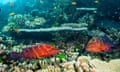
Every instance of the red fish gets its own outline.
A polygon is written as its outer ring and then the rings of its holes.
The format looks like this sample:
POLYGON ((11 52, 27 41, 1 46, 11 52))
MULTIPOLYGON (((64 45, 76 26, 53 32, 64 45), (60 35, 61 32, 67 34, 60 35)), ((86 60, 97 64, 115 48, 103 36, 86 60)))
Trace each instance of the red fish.
POLYGON ((91 52, 99 53, 102 52, 109 52, 111 48, 112 46, 113 48, 113 44, 112 43, 108 38, 104 37, 93 37, 88 43, 86 47, 86 51, 91 52))
POLYGON ((41 58, 48 57, 55 55, 59 52, 59 49, 58 48, 54 48, 53 46, 46 44, 37 44, 39 45, 34 45, 26 48, 22 50, 24 51, 23 52, 18 54, 19 53, 11 53, 11 57, 13 58, 17 58, 21 57, 25 59, 37 59, 41 58))

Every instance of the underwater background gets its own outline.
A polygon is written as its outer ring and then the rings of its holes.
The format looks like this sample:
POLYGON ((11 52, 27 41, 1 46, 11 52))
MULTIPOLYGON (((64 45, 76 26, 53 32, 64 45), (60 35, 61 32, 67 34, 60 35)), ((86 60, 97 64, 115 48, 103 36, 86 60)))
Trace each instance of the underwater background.
POLYGON ((120 72, 120 4, 120 0, 0 0, 0 72, 120 72))

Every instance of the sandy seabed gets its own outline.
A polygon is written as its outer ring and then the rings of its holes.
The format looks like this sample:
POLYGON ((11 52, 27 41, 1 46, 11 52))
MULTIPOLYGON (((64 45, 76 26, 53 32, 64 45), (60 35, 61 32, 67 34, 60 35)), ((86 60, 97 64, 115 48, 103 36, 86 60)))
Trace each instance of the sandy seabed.
POLYGON ((95 66, 98 70, 100 72, 120 72, 120 59, 115 59, 111 60, 108 62, 103 61, 96 59, 92 59, 94 60, 90 60, 91 63, 95 65, 95 66))

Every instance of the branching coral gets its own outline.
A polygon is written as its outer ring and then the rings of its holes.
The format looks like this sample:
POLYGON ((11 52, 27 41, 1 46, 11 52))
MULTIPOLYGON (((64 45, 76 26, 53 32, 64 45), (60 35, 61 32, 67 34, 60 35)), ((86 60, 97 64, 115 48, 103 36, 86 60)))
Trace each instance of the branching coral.
POLYGON ((89 62, 90 59, 87 57, 81 56, 83 57, 79 57, 77 61, 78 62, 74 61, 61 64, 63 65, 61 66, 65 69, 64 70, 63 72, 71 72, 69 71, 76 72, 98 72, 94 65, 90 63, 89 62))
POLYGON ((48 66, 47 68, 36 71, 37 72, 61 72, 60 68, 58 67, 52 66, 48 66))

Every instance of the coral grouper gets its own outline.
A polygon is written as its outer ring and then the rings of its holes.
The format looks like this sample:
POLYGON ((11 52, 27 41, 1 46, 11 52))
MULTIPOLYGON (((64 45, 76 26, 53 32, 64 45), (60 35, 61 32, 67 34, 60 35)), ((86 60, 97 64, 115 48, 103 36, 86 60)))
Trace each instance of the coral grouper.
POLYGON ((29 59, 37 59, 41 58, 48 57, 55 55, 59 52, 59 49, 58 48, 54 48, 53 46, 46 44, 37 44, 39 45, 35 45, 22 49, 24 50, 20 53, 18 53, 14 52, 10 53, 10 56, 14 59, 20 58, 29 59))
POLYGON ((86 49, 86 51, 91 52, 98 53, 105 52, 109 52, 113 46, 114 46, 112 41, 108 40, 110 39, 105 36, 101 37, 93 37, 88 43, 86 49))

